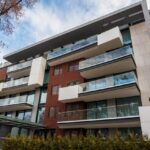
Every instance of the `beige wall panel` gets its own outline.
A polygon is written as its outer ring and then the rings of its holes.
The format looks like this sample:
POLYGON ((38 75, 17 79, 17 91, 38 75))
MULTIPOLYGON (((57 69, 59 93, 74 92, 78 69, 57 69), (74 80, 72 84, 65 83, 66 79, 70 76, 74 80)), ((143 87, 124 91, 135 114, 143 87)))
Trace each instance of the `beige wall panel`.
POLYGON ((45 58, 41 57, 34 59, 32 63, 30 75, 29 77, 29 81, 28 85, 37 85, 42 86, 43 84, 44 76, 45 72, 46 62, 45 58))
POLYGON ((142 23, 141 23, 134 25, 130 27, 131 36, 134 52, 135 59, 137 67, 138 80, 141 93, 142 105, 147 106, 145 105, 150 105, 150 100, 149 102, 150 94, 150 37, 149 37, 147 28, 145 22, 144 22, 142 23))

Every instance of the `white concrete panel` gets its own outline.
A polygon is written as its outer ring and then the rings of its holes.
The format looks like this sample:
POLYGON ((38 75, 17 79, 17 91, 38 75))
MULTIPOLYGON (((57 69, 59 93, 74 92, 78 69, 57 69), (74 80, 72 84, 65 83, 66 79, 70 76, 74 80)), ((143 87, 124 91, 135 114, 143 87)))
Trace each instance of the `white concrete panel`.
POLYGON ((45 71, 46 63, 46 59, 42 57, 37 57, 39 58, 34 59, 32 63, 31 70, 30 74, 29 79, 28 85, 37 85, 42 86, 43 84, 45 71))
POLYGON ((150 106, 142 106, 144 107, 139 107, 139 113, 141 125, 142 133, 143 135, 147 135, 150 139, 150 106))
POLYGON ((62 88, 59 88, 59 99, 58 97, 59 101, 70 99, 78 98, 79 90, 79 86, 77 85, 73 85, 75 86, 70 86, 62 88))
POLYGON ((120 46, 123 44, 123 40, 122 35, 120 31, 119 27, 114 27, 116 28, 113 28, 109 30, 98 35, 98 45, 102 45, 107 43, 118 39, 118 42, 119 40, 121 45, 120 46))

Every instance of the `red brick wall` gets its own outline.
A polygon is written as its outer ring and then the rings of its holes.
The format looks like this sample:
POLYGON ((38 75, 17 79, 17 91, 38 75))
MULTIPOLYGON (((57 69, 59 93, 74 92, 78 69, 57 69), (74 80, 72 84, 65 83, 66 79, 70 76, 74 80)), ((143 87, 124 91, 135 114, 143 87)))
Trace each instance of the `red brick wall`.
POLYGON ((7 69, 5 68, 1 69, 0 70, 0 82, 5 80, 7 76, 7 69))
MULTIPOLYGON (((50 67, 50 75, 48 87, 48 93, 46 105, 45 116, 44 123, 46 127, 55 129, 58 128, 57 124, 57 120, 55 116, 55 118, 51 118, 49 117, 49 113, 50 107, 56 107, 60 110, 58 111, 61 112, 65 111, 65 104, 64 104, 60 102, 58 102, 58 95, 54 95, 50 94, 52 93, 52 87, 55 85, 61 85, 59 86, 63 87, 67 86, 69 82, 74 81, 80 81, 81 84, 82 82, 83 84, 84 80, 80 75, 79 71, 77 71, 69 72, 69 64, 71 63, 66 63, 61 65, 62 67, 62 74, 60 75, 55 76, 53 75, 54 67, 50 67)), ((60 132, 59 130, 58 132, 60 132)))

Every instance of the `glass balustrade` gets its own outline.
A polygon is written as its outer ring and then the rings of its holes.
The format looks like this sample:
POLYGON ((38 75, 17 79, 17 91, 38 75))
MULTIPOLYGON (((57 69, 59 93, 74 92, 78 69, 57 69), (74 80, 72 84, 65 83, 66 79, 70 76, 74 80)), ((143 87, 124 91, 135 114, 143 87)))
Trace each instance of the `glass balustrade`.
POLYGON ((26 78, 23 78, 15 80, 8 81, 4 83, 3 88, 10 88, 11 87, 23 85, 28 83, 29 77, 24 77, 26 78))
POLYGON ((79 69, 82 69, 90 67, 96 65, 101 64, 114 60, 130 55, 133 53, 132 48, 130 46, 126 46, 121 48, 120 48, 110 52, 105 53, 101 55, 95 56, 97 57, 93 57, 89 59, 87 59, 85 60, 80 62, 79 65, 79 69))
POLYGON ((97 41, 97 36, 95 35, 91 37, 89 37, 89 38, 78 41, 73 44, 71 44, 67 45, 62 48, 61 47, 56 49, 52 52, 50 51, 48 54, 48 59, 51 59, 64 55, 74 51, 76 51, 80 49, 91 45, 96 43, 97 41))
POLYGON ((129 73, 118 74, 120 75, 115 75, 113 76, 100 79, 85 83, 79 85, 79 93, 83 93, 93 91, 105 89, 119 86, 124 85, 130 84, 132 83, 136 83, 137 80, 136 79, 135 73, 133 72, 127 72, 129 73))
POLYGON ((19 104, 26 103, 30 104, 32 103, 28 102, 27 97, 27 95, 23 95, 23 96, 12 97, 3 99, 0 99, 0 106, 6 106, 10 105, 19 104))
POLYGON ((26 68, 31 66, 32 62, 33 61, 29 61, 21 63, 11 66, 10 65, 7 69, 7 72, 11 72, 15 71, 26 68))
POLYGON ((101 107, 90 109, 78 110, 72 111, 62 112, 58 114, 58 121, 70 121, 81 120, 85 120, 102 119, 100 120, 112 118, 127 117, 137 116, 139 115, 139 111, 138 108, 139 104, 137 103, 134 103, 130 104, 122 105, 107 107, 101 107))

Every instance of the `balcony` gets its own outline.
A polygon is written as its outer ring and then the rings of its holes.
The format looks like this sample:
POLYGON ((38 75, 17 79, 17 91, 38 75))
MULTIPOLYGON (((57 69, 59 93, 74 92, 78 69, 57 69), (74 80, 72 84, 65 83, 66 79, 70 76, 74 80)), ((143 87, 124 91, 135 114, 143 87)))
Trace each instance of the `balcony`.
POLYGON ((26 78, 22 78, 15 80, 8 81, 6 82, 0 83, 0 96, 3 96, 17 93, 31 90, 32 89, 34 88, 32 87, 28 87, 29 77, 24 77, 26 78))
POLYGON ((8 89, 13 87, 22 86, 28 84, 29 77, 24 77, 26 78, 23 78, 15 80, 8 81, 4 83, 3 88, 4 89, 8 89))
POLYGON ((80 101, 84 101, 86 102, 98 100, 102 100, 116 98, 120 98, 127 97, 136 96, 140 95, 140 93, 137 82, 136 76, 134 72, 127 72, 129 73, 125 73, 108 77, 96 80, 78 85, 61 88, 59 90, 59 101, 63 102, 63 103, 80 101))
POLYGON ((70 44, 63 47, 63 48, 61 47, 49 52, 48 57, 47 59, 50 66, 52 66, 60 64, 77 59, 93 57, 94 56, 109 50, 121 47, 123 44, 122 36, 120 31, 119 28, 120 27, 116 27, 112 29, 100 34, 101 35, 97 35, 75 42, 74 44, 70 44))
POLYGON ((0 112, 5 112, 14 111, 25 110, 32 109, 33 104, 27 101, 27 97, 26 95, 24 96, 20 96, 4 99, 0 99, 0 112))
POLYGON ((120 48, 110 52, 102 54, 80 62, 79 65, 79 69, 81 76, 87 79, 99 77, 106 75, 110 75, 111 74, 125 72, 133 70, 136 68, 135 62, 134 60, 132 48, 130 46, 127 46, 120 48))
POLYGON ((32 61, 28 61, 26 62, 20 63, 15 65, 9 66, 7 69, 7 73, 10 77, 15 78, 19 78, 23 76, 26 76, 30 74, 31 64, 32 66, 32 61))
POLYGON ((93 128, 91 127, 98 128, 106 128, 125 127, 135 127, 140 126, 139 116, 139 112, 138 108, 139 104, 137 103, 130 103, 132 104, 121 105, 105 107, 100 107, 91 109, 77 110, 73 111, 61 112, 58 114, 58 123, 60 128, 93 128))

